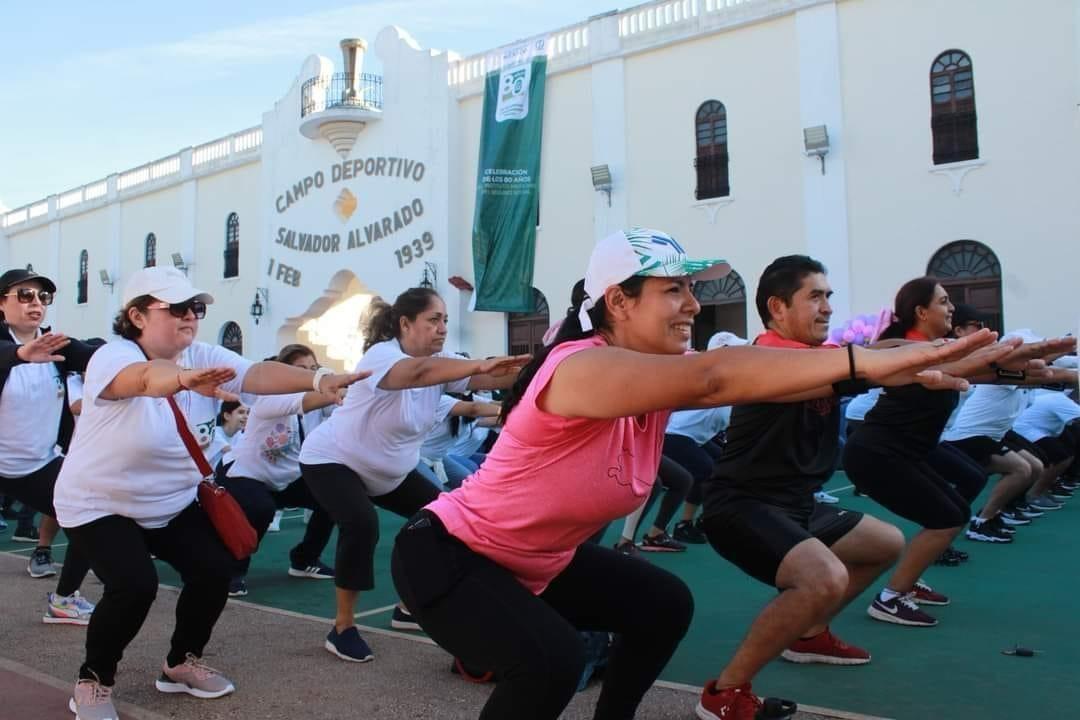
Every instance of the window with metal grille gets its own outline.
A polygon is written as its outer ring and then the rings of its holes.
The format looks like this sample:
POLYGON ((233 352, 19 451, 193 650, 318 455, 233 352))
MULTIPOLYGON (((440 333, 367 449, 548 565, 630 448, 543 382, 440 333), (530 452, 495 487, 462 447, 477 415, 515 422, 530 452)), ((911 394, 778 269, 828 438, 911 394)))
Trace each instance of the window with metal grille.
POLYGON ((88 253, 85 249, 80 252, 79 267, 79 276, 77 288, 77 304, 86 304, 88 301, 88 253))
POLYGON ((696 156, 694 160, 697 182, 695 197, 699 200, 718 197, 724 197, 730 195, 728 141, 726 110, 724 104, 716 100, 709 100, 702 104, 697 111, 695 120, 696 156))
POLYGON ((229 214, 227 219, 226 226, 224 257, 224 269, 223 278, 239 277, 239 221, 238 216, 235 212, 229 214))
POLYGON ((223 347, 240 355, 243 355, 243 340, 242 331, 238 324, 232 321, 228 321, 222 326, 220 343, 223 347))
POLYGON ((533 288, 534 309, 527 313, 508 313, 508 332, 509 354, 513 355, 522 354, 534 354, 543 348, 543 336, 550 325, 549 309, 545 296, 538 290, 533 288))
POLYGON ((962 240, 949 243, 937 251, 928 264, 926 274, 937 278, 954 303, 964 303, 972 306, 990 318, 989 326, 1000 333, 1003 329, 1003 304, 1000 263, 994 252, 984 244, 971 240, 962 240))
POLYGON ((709 339, 717 332, 722 331, 732 332, 741 337, 747 337, 747 307, 745 283, 736 271, 732 270, 728 275, 717 279, 694 283, 693 292, 701 306, 701 310, 695 319, 692 334, 693 347, 698 350, 706 350, 709 339))
POLYGON ((154 233, 149 233, 146 237, 145 241, 144 256, 144 267, 147 268, 156 266, 156 238, 154 233))
POLYGON ((931 110, 931 121, 933 140, 933 164, 943 164, 979 158, 976 109, 972 65, 970 57, 962 51, 953 49, 943 52, 934 60, 930 74, 931 110))

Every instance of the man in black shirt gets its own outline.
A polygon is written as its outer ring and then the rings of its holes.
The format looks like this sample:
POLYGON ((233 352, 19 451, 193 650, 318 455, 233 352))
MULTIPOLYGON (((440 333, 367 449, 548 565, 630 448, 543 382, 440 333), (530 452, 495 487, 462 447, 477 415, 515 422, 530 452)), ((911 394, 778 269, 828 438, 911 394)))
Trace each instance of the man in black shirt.
MULTIPOLYGON (((864 388, 832 386, 788 398, 783 402, 734 406, 725 449, 705 496, 703 527, 713 548, 743 571, 780 591, 754 622, 729 664, 706 691, 729 696, 697 707, 702 719, 754 717, 750 682, 764 665, 779 655, 792 662, 852 665, 868 663, 871 655, 836 638, 828 629, 828 621, 898 559, 905 542, 898 528, 860 513, 814 503, 813 493, 834 471, 838 450, 839 416, 838 394, 860 393, 864 388)), ((755 300, 766 331, 754 341, 758 345, 805 349, 810 353, 826 340, 829 328, 831 291, 823 265, 807 256, 779 257, 763 272, 755 300)))

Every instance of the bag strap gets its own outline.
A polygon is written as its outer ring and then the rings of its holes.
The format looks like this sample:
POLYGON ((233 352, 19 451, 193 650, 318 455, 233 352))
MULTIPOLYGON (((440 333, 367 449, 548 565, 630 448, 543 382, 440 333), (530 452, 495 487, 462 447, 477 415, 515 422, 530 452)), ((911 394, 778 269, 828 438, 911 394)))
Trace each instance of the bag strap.
POLYGON ((191 432, 186 420, 176 402, 174 395, 169 395, 166 399, 174 416, 178 433, 204 479, 209 479, 215 475, 205 456, 191 432))

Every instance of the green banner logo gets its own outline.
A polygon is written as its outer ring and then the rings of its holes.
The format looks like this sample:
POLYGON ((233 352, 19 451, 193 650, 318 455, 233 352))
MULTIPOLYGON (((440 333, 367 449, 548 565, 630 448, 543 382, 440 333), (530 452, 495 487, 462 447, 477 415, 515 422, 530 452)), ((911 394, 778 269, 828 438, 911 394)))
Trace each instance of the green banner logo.
POLYGON ((546 58, 546 40, 539 40, 514 46, 504 51, 502 68, 486 77, 473 232, 473 253, 476 287, 473 310, 507 312, 529 312, 534 309, 532 287, 539 192, 539 179, 546 58))

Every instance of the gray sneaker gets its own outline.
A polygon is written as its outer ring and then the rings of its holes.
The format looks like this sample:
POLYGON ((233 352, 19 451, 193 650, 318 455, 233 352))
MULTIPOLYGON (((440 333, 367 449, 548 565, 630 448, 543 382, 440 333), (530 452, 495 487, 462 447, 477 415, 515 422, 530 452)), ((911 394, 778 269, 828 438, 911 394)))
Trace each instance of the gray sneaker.
POLYGON ((184 662, 174 667, 164 666, 161 674, 155 684, 157 690, 166 693, 186 693, 199 698, 218 698, 233 692, 236 687, 218 671, 206 665, 193 654, 188 653, 184 662))
POLYGON ((118 713, 111 699, 112 688, 102 685, 96 680, 81 680, 76 684, 73 696, 69 701, 69 710, 75 714, 75 720, 119 720, 118 713))
POLYGON ((1042 496, 1027 500, 1030 506, 1042 511, 1049 510, 1056 510, 1062 508, 1063 504, 1057 502, 1046 496, 1042 496))
POLYGON ((49 548, 39 547, 35 549, 28 562, 27 571, 32 578, 42 578, 56 575, 56 569, 53 564, 51 552, 49 548))

